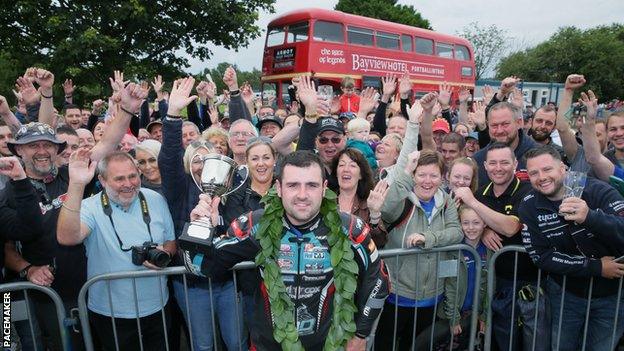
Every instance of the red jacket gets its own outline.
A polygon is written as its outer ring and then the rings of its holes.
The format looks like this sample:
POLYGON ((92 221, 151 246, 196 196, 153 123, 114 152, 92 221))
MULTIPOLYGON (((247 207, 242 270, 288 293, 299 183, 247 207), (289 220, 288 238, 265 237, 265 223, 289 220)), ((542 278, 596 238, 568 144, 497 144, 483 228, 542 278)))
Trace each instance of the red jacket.
POLYGON ((339 113, 349 112, 353 112, 356 113, 359 111, 359 107, 360 97, 354 93, 349 96, 342 94, 339 99, 340 103, 340 108, 339 113))

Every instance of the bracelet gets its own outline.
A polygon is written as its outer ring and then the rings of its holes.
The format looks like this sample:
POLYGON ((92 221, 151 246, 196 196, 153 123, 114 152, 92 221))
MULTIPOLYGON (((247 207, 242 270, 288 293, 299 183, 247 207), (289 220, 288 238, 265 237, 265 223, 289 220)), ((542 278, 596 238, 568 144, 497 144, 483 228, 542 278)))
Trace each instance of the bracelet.
POLYGON ((305 118, 318 119, 319 117, 319 115, 315 113, 316 114, 307 114, 306 113, 305 118))
POLYGON ((231 91, 230 92, 230 96, 236 96, 240 95, 240 89, 235 90, 231 91))
POLYGON ((180 119, 181 117, 182 116, 178 116, 167 114, 166 117, 174 119, 180 119))
POLYGON ((40 92, 41 97, 48 99, 50 99, 54 96, 53 95, 47 96, 42 93, 44 92, 40 92))
POLYGON ((78 210, 72 209, 69 207, 64 203, 63 202, 62 207, 71 212, 76 213, 80 213, 80 212, 79 208, 78 210))
POLYGON ((133 116, 137 115, 136 114, 136 113, 131 112, 127 110, 122 106, 120 104, 120 109, 124 112, 133 116))

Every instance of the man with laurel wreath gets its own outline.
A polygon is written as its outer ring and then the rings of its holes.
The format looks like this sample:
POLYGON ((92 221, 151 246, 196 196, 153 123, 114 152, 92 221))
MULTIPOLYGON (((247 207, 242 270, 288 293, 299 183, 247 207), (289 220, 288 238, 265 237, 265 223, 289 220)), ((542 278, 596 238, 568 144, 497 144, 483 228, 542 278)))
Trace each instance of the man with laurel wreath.
MULTIPOLYGON (((336 195, 328 189, 322 162, 318 156, 306 151, 298 151, 284 157, 274 189, 263 199, 265 208, 241 216, 232 222, 225 237, 215 240, 212 252, 201 264, 201 272, 217 281, 231 274, 230 269, 239 262, 255 260, 257 267, 254 276, 255 291, 247 293, 254 295, 253 317, 249 318, 251 339, 257 350, 311 350, 365 350, 366 342, 380 313, 389 289, 387 272, 375 246, 369 235, 369 226, 357 217, 337 210, 336 195)), ((219 198, 211 199, 202 193, 198 206, 191 212, 191 220, 209 216, 213 223, 217 223, 219 198)), ((380 193, 380 203, 384 199, 380 193)))

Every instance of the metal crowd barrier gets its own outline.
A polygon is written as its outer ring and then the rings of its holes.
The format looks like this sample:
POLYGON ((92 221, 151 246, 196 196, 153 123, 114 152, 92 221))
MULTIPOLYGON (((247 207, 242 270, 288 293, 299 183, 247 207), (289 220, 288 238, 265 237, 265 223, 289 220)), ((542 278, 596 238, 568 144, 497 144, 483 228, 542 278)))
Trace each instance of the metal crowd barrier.
MULTIPOLYGON (((30 330, 30 338, 32 338, 33 346, 34 350, 38 350, 38 345, 40 340, 36 340, 36 327, 33 323, 33 320, 36 320, 33 303, 29 296, 29 289, 40 292, 48 296, 54 304, 56 311, 56 315, 58 323, 58 328, 60 335, 60 339, 64 350, 71 350, 69 334, 67 326, 72 324, 70 319, 66 319, 66 311, 61 297, 51 288, 34 284, 29 282, 14 282, 12 283, 0 284, 0 291, 4 298, 4 293, 23 292, 24 300, 14 300, 11 296, 11 322, 16 322, 28 320, 28 326, 30 330)), ((19 335, 11 335, 12 339, 16 338, 19 335)))
MULTIPOLYGON (((463 258, 462 250, 470 252, 474 259, 474 263, 480 273, 481 267, 481 258, 477 251, 471 246, 464 244, 457 244, 448 246, 429 249, 412 248, 410 249, 396 249, 380 250, 380 257, 384 258, 386 264, 389 260, 394 259, 398 267, 398 261, 400 256, 431 254, 436 254, 436 270, 435 274, 436 280, 436 292, 442 279, 456 279, 456 287, 455 296, 458 296, 459 284, 459 274, 460 264, 459 260, 463 258), (455 260, 451 260, 451 265, 445 265, 447 272, 441 272, 440 267, 440 253, 457 253, 455 260)), ((469 341, 468 350, 474 350, 477 333, 480 295, 479 297, 479 290, 481 279, 480 274, 475 274, 474 291, 470 320, 469 341)), ((438 305, 439 303, 436 298, 434 306, 433 319, 431 323, 428 350, 434 350, 434 336, 438 305)), ((397 345, 398 299, 395 299, 394 327, 393 328, 393 342, 391 350, 395 350, 397 345)), ((414 307, 414 324, 412 330, 412 344, 410 349, 415 350, 418 336, 415 334, 417 325, 416 318, 418 311, 418 307, 414 307)), ((449 338, 450 344, 447 349, 453 349, 453 335, 447 323, 445 326, 449 332, 449 338)), ((415 280, 417 284, 419 275, 425 273, 414 267, 415 280)), ((396 283, 396 276, 390 271, 391 286, 396 283)), ((459 311, 462 306, 455 306, 459 311)), ((416 285, 416 290, 418 290, 418 285, 416 285)))
MULTIPOLYGON (((498 257, 505 253, 514 252, 514 277, 512 289, 512 311, 510 316, 511 326, 508 348, 504 350, 514 350, 516 346, 513 346, 514 334, 514 324, 518 318, 516 314, 516 308, 518 291, 517 280, 518 266, 518 254, 527 252, 523 246, 512 245, 504 247, 493 254, 488 263, 487 282, 487 297, 488 301, 486 330, 485 341, 485 350, 490 351, 492 344, 493 327, 491 302, 494 297, 496 276, 495 271, 495 264, 498 257)), ((551 328, 557 328, 555 334, 557 339, 553 351, 558 351, 560 344, 561 330, 567 326, 562 326, 567 277, 563 276, 563 282, 561 288, 562 292, 560 300, 560 307, 557 312, 550 308, 549 304, 545 298, 540 298, 540 293, 543 293, 544 297, 548 296, 547 290, 544 286, 544 275, 541 269, 538 269, 537 279, 536 283, 538 295, 534 300, 533 330, 529 332, 531 339, 530 341, 523 339, 523 342, 530 342, 530 350, 535 350, 538 345, 544 345, 545 340, 537 340, 538 319, 539 319, 540 304, 546 304, 545 309, 550 311, 550 315, 558 314, 558 325, 550 324, 543 326, 548 334, 548 341, 553 334, 551 328)), ((587 346, 587 337, 594 279, 593 276, 590 280, 584 319, 584 324, 582 338, 581 350, 584 351, 587 346)), ((613 322, 610 345, 610 350, 614 350, 618 342, 618 335, 616 335, 616 329, 618 318, 618 313, 622 297, 622 286, 623 278, 620 278, 615 309, 615 317, 613 322)), ((541 348, 551 350, 551 345, 541 348)), ((528 351, 527 345, 524 345, 523 349, 528 351)), ((527 327, 526 322, 523 327, 527 327)))

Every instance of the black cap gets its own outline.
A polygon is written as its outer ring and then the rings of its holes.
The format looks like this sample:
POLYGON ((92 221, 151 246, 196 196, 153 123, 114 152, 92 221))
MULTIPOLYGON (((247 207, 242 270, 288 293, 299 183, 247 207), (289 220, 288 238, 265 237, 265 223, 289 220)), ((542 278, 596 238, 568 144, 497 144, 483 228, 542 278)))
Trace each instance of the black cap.
POLYGON ((7 146, 14 155, 17 155, 15 147, 17 145, 23 145, 38 141, 48 141, 57 145, 58 145, 58 149, 57 153, 60 154, 66 146, 66 142, 57 139, 55 131, 47 124, 39 122, 32 122, 25 125, 22 125, 15 136, 15 141, 7 143, 7 146))
POLYGON ((257 122, 257 127, 259 130, 261 129, 263 124, 271 122, 279 125, 280 129, 283 128, 283 124, 280 118, 274 115, 268 115, 270 116, 266 116, 262 119, 257 122))
POLYGON ((344 129, 343 123, 339 120, 331 117, 323 117, 325 118, 321 118, 318 122, 319 124, 318 135, 325 131, 333 131, 341 134, 345 134, 344 129))

